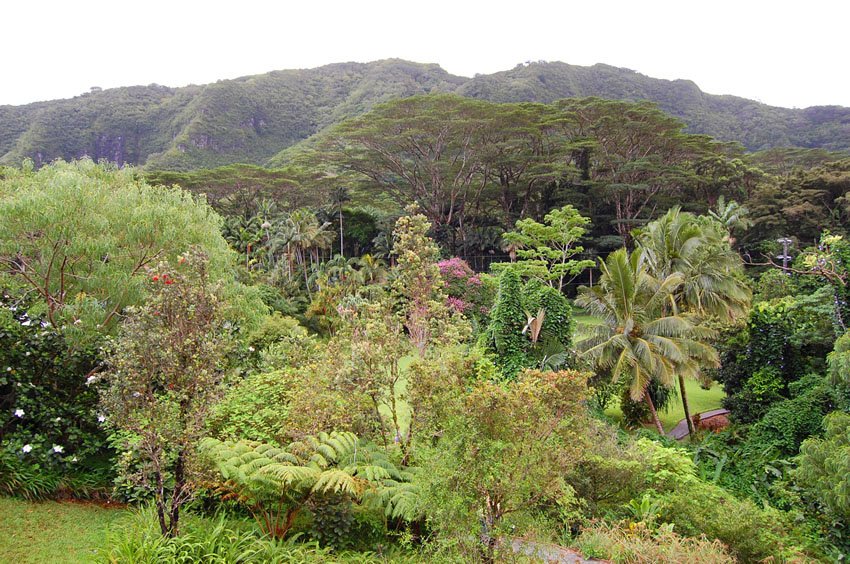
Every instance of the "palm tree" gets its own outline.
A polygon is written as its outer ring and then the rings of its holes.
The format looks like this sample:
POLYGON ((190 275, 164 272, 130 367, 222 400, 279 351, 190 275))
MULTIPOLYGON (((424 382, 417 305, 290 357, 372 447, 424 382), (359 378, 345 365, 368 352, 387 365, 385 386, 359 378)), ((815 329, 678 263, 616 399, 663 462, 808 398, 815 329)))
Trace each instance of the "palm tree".
POLYGON ((660 280, 649 274, 643 253, 637 250, 630 254, 623 248, 610 254, 600 266, 602 275, 597 285, 591 288, 581 286, 576 304, 603 320, 593 335, 577 343, 580 353, 601 368, 611 369, 614 379, 628 378, 630 396, 634 401, 646 401, 659 433, 664 431, 647 388, 653 380, 667 387, 674 385, 674 374, 694 375, 698 373, 701 366, 718 366, 718 353, 704 342, 714 334, 711 330, 697 325, 692 317, 686 314, 665 314, 665 305, 682 285, 683 276, 676 272, 660 280))
POLYGON ((716 206, 717 210, 709 210, 708 215, 726 228, 728 232, 727 239, 731 246, 736 241, 732 235, 735 229, 745 230, 752 226, 753 222, 747 217, 749 213, 748 208, 739 204, 734 200, 726 201, 722 194, 718 199, 716 206))
MULTIPOLYGON (((676 207, 668 211, 664 216, 649 224, 637 234, 637 243, 650 275, 658 279, 663 279, 673 274, 681 275, 682 282, 670 296, 663 308, 664 314, 675 315, 685 312, 701 318, 709 317, 727 322, 741 318, 747 314, 752 295, 742 276, 742 263, 739 255, 731 248, 726 227, 711 217, 697 217, 676 207)), ((694 432, 683 373, 678 373, 678 379, 684 414, 692 437, 694 432)))
POLYGON ((380 259, 369 254, 366 254, 359 258, 352 259, 358 270, 358 275, 360 283, 367 285, 384 282, 386 279, 386 272, 385 263, 380 259))

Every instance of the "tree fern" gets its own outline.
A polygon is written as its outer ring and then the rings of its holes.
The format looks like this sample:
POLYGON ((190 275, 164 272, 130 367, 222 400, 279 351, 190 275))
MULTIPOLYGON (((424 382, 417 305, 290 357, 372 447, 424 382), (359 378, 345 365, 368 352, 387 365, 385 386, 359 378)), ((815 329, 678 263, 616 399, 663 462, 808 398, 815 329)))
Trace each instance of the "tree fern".
MULTIPOLYGON (((385 496, 383 491, 397 488, 409 478, 409 474, 400 472, 381 450, 361 441, 352 433, 331 432, 307 437, 283 449, 265 444, 246 441, 232 442, 208 438, 201 442, 200 449, 207 459, 219 472, 223 480, 218 486, 218 491, 227 498, 239 501, 253 514, 263 531, 277 538, 283 538, 291 528, 295 518, 308 501, 323 493, 341 495, 353 501, 362 501, 366 495, 372 500, 391 500, 393 495, 385 496)), ((388 515, 400 513, 394 509, 388 515)))

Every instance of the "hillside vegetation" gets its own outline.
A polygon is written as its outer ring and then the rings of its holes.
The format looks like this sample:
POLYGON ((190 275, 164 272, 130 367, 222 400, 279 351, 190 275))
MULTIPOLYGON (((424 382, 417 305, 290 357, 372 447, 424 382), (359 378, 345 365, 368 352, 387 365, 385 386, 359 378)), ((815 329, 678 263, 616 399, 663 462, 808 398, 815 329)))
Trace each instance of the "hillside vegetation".
POLYGON ((58 158, 71 159, 84 156, 116 162, 143 165, 150 170, 190 170, 237 163, 282 165, 300 142, 346 118, 365 113, 378 103, 423 93, 451 92, 474 98, 498 102, 549 102, 566 97, 593 96, 610 99, 654 101, 662 110, 682 119, 691 133, 706 133, 720 140, 741 142, 749 151, 786 146, 835 150, 850 149, 850 109, 836 106, 790 109, 773 107, 747 99, 703 93, 691 80, 670 81, 651 78, 630 70, 599 64, 587 68, 558 62, 543 62, 520 65, 509 71, 466 78, 451 75, 438 66, 392 59, 368 63, 339 63, 314 69, 277 71, 208 84, 171 88, 156 84, 104 90, 96 89, 71 99, 16 106, 0 106, 0 164, 17 164, 30 157, 38 166, 58 158))

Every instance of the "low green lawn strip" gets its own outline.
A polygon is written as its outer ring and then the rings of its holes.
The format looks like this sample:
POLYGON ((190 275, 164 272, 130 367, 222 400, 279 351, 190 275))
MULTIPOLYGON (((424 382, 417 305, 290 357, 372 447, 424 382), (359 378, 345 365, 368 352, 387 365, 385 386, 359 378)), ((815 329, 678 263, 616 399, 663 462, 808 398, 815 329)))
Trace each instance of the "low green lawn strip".
MULTIPOLYGON (((721 384, 716 383, 708 390, 704 390, 695 380, 686 380, 686 389, 692 414, 700 413, 720 408, 722 407, 721 402, 725 395, 721 384)), ((680 398, 677 393, 676 397, 671 398, 668 410, 659 410, 659 417, 665 430, 669 432, 676 424, 684 418, 684 412, 680 398)), ((620 424, 623 418, 618 399, 614 398, 604 413, 620 424)))
POLYGON ((50 501, 35 503, 9 498, 0 497, 0 561, 18 564, 29 563, 67 563, 92 562, 105 552, 106 530, 126 515, 128 510, 81 503, 50 501))

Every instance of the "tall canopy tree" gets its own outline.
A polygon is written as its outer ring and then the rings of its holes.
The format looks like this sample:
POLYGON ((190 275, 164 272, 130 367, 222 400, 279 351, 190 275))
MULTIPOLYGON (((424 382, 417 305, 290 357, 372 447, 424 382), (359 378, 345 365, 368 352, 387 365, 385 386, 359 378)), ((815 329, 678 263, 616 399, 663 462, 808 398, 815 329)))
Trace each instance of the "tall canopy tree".
POLYGON ((561 100, 556 104, 560 112, 552 124, 561 128, 567 136, 575 141, 586 139, 588 164, 586 168, 591 189, 600 199, 613 207, 613 227, 626 244, 630 243, 631 230, 651 217, 656 207, 669 208, 669 197, 682 193, 683 188, 693 184, 698 177, 692 163, 700 158, 720 152, 723 147, 706 136, 683 133, 684 123, 666 114, 649 102, 634 103, 587 98, 561 100))

